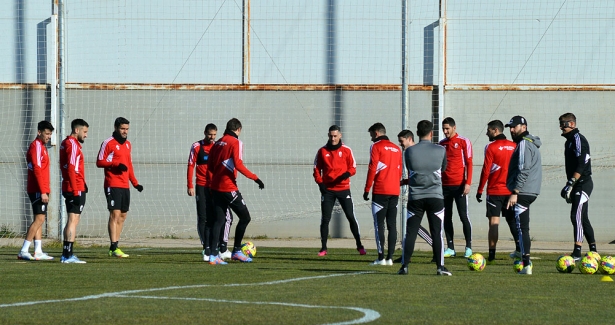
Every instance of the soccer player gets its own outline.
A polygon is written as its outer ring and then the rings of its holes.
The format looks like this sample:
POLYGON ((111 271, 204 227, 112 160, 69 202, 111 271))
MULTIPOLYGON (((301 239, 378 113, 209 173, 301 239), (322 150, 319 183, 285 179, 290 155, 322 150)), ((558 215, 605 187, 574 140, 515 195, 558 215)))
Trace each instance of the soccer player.
POLYGON ((26 260, 53 260, 53 258, 42 251, 42 226, 45 221, 47 214, 47 207, 49 202, 50 184, 49 158, 47 149, 45 146, 50 140, 54 128, 50 122, 46 121, 40 121, 37 126, 37 137, 30 145, 26 154, 27 170, 27 192, 32 205, 33 215, 33 220, 27 231, 25 239, 17 259, 26 260), (33 240, 35 245, 34 255, 29 254, 29 248, 33 240))
POLYGON ((472 254, 472 227, 469 216, 467 195, 469 194, 472 177, 472 160, 473 156, 472 149, 472 145, 469 139, 461 136, 456 131, 456 125, 455 120, 451 117, 447 117, 442 122, 442 130, 445 138, 438 143, 446 149, 447 167, 442 174, 442 180, 445 210, 444 227, 448 247, 444 253, 444 257, 456 257, 454 245, 454 230, 452 218, 453 212, 453 200, 463 226, 463 231, 466 243, 464 256, 467 258, 472 254))
POLYGON ((532 275, 532 267, 530 263, 530 253, 531 245, 529 229, 530 215, 530 206, 536 199, 540 193, 542 174, 541 155, 539 149, 542 143, 539 137, 530 134, 527 130, 527 122, 525 118, 521 116, 514 116, 505 127, 510 128, 511 138, 517 145, 511 157, 507 179, 507 187, 511 192, 507 203, 506 208, 514 207, 514 217, 523 264, 523 269, 518 273, 532 275))
POLYGON ((562 135, 566 139, 564 151, 566 176, 568 180, 560 195, 567 201, 565 202, 572 204, 571 209, 570 216, 574 232, 574 248, 571 256, 576 260, 581 259, 581 249, 584 235, 588 242, 590 251, 597 252, 593 228, 589 220, 588 211, 589 199, 593 189, 592 173, 591 168, 590 146, 586 138, 579 132, 576 122, 576 116, 572 113, 565 113, 559 117, 559 123, 562 135))
MULTIPOLYGON (((509 197, 511 193, 506 186, 506 178, 508 173, 509 163, 513 152, 516 147, 515 143, 507 139, 503 133, 504 129, 504 124, 499 120, 494 120, 488 123, 486 135, 488 136, 490 142, 485 146, 484 155, 484 160, 477 193, 476 198, 479 203, 482 202, 482 196, 484 187, 487 183, 486 211, 486 215, 489 220, 488 241, 489 249, 489 253, 487 261, 489 263, 495 259, 496 247, 498 239, 498 231, 500 214, 505 217, 511 212, 506 206, 509 197)), ((517 238, 517 234, 513 232, 513 238, 517 238)), ((510 217, 506 220, 513 220, 510 217)))
MULTIPOLYGON (((415 145, 414 138, 414 134, 409 130, 401 130, 398 135, 398 141, 402 149, 405 150, 414 145, 415 145)), ((432 247, 433 241, 427 229, 419 225, 418 236, 422 238, 427 243, 432 247)), ((408 179, 404 179, 400 182, 402 186, 408 185, 408 179)), ((393 261, 395 262, 401 262, 401 256, 398 260, 393 261)))
POLYGON ((401 149, 386 137, 386 131, 385 126, 381 123, 375 123, 368 129, 371 139, 374 143, 370 146, 370 157, 365 187, 363 197, 365 201, 369 200, 369 193, 373 184, 372 199, 372 213, 374 221, 376 244, 379 258, 372 263, 374 265, 393 265, 392 257, 395 251, 395 246, 397 238, 396 217, 400 191, 399 181, 402 179, 402 162, 401 149), (388 232, 387 240, 388 242, 388 248, 386 258, 384 254, 385 234, 385 219, 388 232))
POLYGON ((114 123, 114 131, 111 137, 105 140, 101 145, 96 164, 98 168, 104 168, 104 185, 107 202, 107 207, 110 212, 108 224, 108 228, 110 241, 109 256, 121 258, 126 258, 130 256, 124 253, 118 246, 119 240, 130 205, 130 194, 129 181, 138 192, 143 192, 143 186, 139 184, 134 172, 131 155, 131 143, 127 139, 129 128, 129 121, 123 117, 117 117, 114 123))
MULTIPOLYGON (((211 251, 209 244, 210 232, 215 219, 215 215, 209 187, 210 180, 207 176, 207 165, 210 149, 214 145, 217 133, 217 126, 211 123, 206 125, 204 132, 204 139, 194 142, 191 147, 188 160, 187 173, 187 195, 195 197, 196 201, 197 215, 197 230, 203 249, 202 255, 205 262, 209 262, 211 251), (194 175, 196 165, 196 188, 194 185, 194 175)), ((227 259, 231 257, 231 253, 227 249, 228 235, 232 222, 232 216, 228 210, 225 226, 222 231, 220 244, 219 245, 221 259, 227 259)))
POLYGON ((251 220, 250 213, 236 184, 237 171, 257 183, 260 189, 264 189, 264 183, 243 164, 243 144, 238 138, 242 130, 242 123, 236 118, 232 118, 227 123, 223 137, 216 141, 209 153, 208 164, 208 169, 211 174, 211 180, 210 187, 214 204, 215 220, 210 235, 210 241, 211 253, 209 263, 213 265, 220 264, 228 264, 219 257, 218 245, 221 229, 225 222, 226 215, 229 208, 236 214, 239 220, 235 230, 234 242, 231 259, 243 262, 252 262, 251 258, 242 253, 241 245, 247 226, 251 220))
POLYGON ((62 194, 65 198, 65 202, 68 218, 64 230, 64 234, 63 251, 61 259, 61 263, 72 263, 81 264, 86 263, 73 254, 73 247, 75 239, 77 226, 80 220, 80 216, 86 203, 86 199, 87 187, 85 178, 84 159, 81 144, 86 140, 88 133, 89 125, 84 119, 76 119, 71 122, 71 134, 61 143, 60 150, 60 166, 62 177, 62 194))
POLYGON ((444 215, 444 206, 441 173, 446 167, 447 162, 445 148, 432 143, 433 131, 433 123, 427 120, 423 120, 417 123, 417 134, 420 140, 418 144, 406 149, 404 153, 406 166, 409 173, 409 193, 407 207, 407 224, 403 254, 402 264, 398 274, 403 275, 408 275, 408 266, 411 260, 419 227, 424 214, 427 213, 430 231, 434 235, 432 249, 437 268, 437 275, 452 276, 451 272, 444 267, 442 230, 444 215))
POLYGON ((327 242, 329 231, 329 223, 331 219, 333 208, 336 200, 339 202, 350 225, 350 229, 354 237, 357 249, 361 255, 365 255, 366 252, 361 242, 360 236, 359 225, 354 212, 353 202, 350 190, 350 177, 356 174, 356 162, 353 155, 352 150, 341 141, 342 135, 340 127, 336 125, 332 125, 329 129, 328 134, 329 139, 326 145, 322 147, 318 150, 315 158, 313 176, 319 188, 321 195, 321 221, 320 225, 321 243, 321 249, 317 256, 323 256, 327 255, 327 242))

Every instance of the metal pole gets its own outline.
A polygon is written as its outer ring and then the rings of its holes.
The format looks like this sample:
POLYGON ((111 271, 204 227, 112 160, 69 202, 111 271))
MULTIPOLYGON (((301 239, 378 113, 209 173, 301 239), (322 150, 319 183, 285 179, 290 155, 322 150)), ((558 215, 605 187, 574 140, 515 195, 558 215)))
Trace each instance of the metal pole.
MULTIPOLYGON (((446 37, 447 25, 446 10, 447 0, 441 0, 440 3, 439 34, 440 38, 439 73, 438 84, 438 118, 440 119, 433 124, 440 130, 440 122, 444 116, 445 95, 446 75, 446 51, 446 37)), ((441 140, 442 136, 441 132, 438 132, 439 136, 437 140, 441 140)))
POLYGON ((251 13, 250 11, 251 7, 250 2, 252 0, 243 0, 242 7, 243 16, 242 25, 242 64, 243 67, 242 72, 242 84, 250 84, 250 45, 250 17, 251 13))
MULTIPOLYGON (((65 9, 63 0, 57 0, 58 28, 58 44, 57 46, 58 50, 57 69, 59 90, 58 91, 58 104, 59 122, 58 132, 59 143, 66 135, 65 93, 66 95, 65 82, 65 30, 64 19, 65 9)), ((59 188, 57 192, 57 197, 59 204, 59 212, 60 219, 58 223, 58 237, 64 240, 63 235, 63 230, 67 220, 67 214, 61 194, 61 173, 59 176, 59 188)))
MULTIPOLYGON (((402 42, 401 51, 402 49, 401 58, 401 72, 402 84, 401 99, 402 121, 402 130, 408 128, 409 105, 408 88, 408 72, 407 42, 408 26, 407 22, 408 4, 408 0, 402 0, 402 42)), ((407 208, 404 202, 404 198, 407 198, 408 192, 408 187, 403 185, 400 197, 401 207, 400 214, 401 236, 399 236, 403 246, 404 242, 403 239, 406 232, 406 220, 407 208)), ((402 167, 403 173, 403 178, 407 178, 407 172, 404 166, 402 167)), ((405 167, 405 155, 402 155, 403 159, 402 162, 405 167)))

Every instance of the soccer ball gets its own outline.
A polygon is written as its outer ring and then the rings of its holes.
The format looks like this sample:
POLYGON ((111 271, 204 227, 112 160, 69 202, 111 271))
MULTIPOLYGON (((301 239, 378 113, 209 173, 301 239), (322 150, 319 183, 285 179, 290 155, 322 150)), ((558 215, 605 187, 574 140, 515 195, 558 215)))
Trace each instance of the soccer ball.
POLYGON ((479 253, 475 253, 473 254, 467 258, 467 264, 469 269, 475 271, 481 271, 485 268, 486 262, 485 258, 479 253))
MULTIPOLYGON (((518 273, 523 269, 523 263, 522 259, 516 258, 513 263, 513 268, 517 274, 518 273)), ((530 267, 533 267, 533 264, 530 260, 530 267)))
POLYGON ((590 251, 586 253, 585 256, 589 256, 593 258, 598 262, 602 261, 601 260, 601 256, 596 252, 594 251, 590 251))
POLYGON ((244 242, 242 245, 241 250, 243 254, 249 257, 254 257, 256 254, 256 248, 252 242, 248 241, 249 242, 244 242))
POLYGON ((581 260, 581 261, 578 267, 582 274, 594 274, 598 269, 599 263, 593 257, 589 256, 584 256, 581 260))
POLYGON ((611 256, 603 256, 600 262, 599 268, 601 273, 610 275, 615 274, 615 258, 611 256))
POLYGON ((572 273, 575 267, 575 262, 573 257, 568 255, 563 255, 565 256, 561 256, 557 259, 556 266, 557 271, 561 272, 562 273, 572 273))

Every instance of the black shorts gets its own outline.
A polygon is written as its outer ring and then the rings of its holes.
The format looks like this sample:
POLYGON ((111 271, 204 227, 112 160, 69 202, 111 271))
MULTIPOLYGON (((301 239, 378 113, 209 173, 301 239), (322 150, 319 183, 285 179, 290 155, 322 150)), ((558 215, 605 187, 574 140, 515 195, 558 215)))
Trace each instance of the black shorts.
POLYGON ((501 216, 499 215, 506 216, 506 207, 508 202, 509 196, 507 195, 502 195, 498 196, 492 195, 487 195, 486 200, 486 217, 501 216))
POLYGON ((124 213, 129 211, 130 201, 130 190, 126 188, 119 188, 107 187, 105 193, 108 205, 108 211, 115 210, 119 210, 124 213))
POLYGON ((35 192, 37 193, 28 193, 29 198, 31 202, 33 213, 34 215, 38 215, 42 214, 47 215, 47 209, 48 203, 43 203, 41 197, 41 193, 39 192, 35 192))
POLYGON ((63 192, 62 194, 65 199, 66 210, 68 214, 81 214, 85 205, 86 199, 86 192, 82 191, 80 196, 74 196, 72 192, 63 192))

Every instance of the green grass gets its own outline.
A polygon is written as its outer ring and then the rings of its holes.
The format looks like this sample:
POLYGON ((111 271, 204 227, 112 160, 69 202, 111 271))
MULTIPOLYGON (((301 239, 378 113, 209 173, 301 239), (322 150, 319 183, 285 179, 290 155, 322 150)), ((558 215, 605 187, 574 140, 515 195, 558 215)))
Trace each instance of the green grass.
MULTIPOLYGON (((534 274, 528 277, 514 274, 511 261, 504 255, 499 256, 495 265, 488 265, 483 272, 474 272, 467 269, 464 258, 446 259, 447 266, 453 273, 452 277, 435 276, 435 265, 429 263, 431 252, 416 252, 407 276, 396 275, 399 266, 368 266, 375 255, 359 256, 354 249, 331 249, 325 258, 316 257, 317 249, 259 247, 258 255, 250 265, 232 262, 225 266, 210 266, 202 261, 199 249, 124 248, 125 252, 131 255, 128 259, 113 259, 108 257, 106 248, 78 248, 77 255, 89 264, 78 265, 49 262, 25 262, 16 260, 17 248, 1 248, 0 324, 24 323, 37 324, 80 324, 87 323, 110 324, 136 323, 145 324, 316 324, 349 322, 376 315, 375 324, 486 324, 609 323, 615 315, 615 282, 600 282, 602 275, 560 274, 554 268, 556 254, 536 254, 534 261, 534 274), (15 303, 54 300, 55 301, 19 306, 15 303)), ((49 248, 47 252, 59 259, 61 249, 49 248)))

